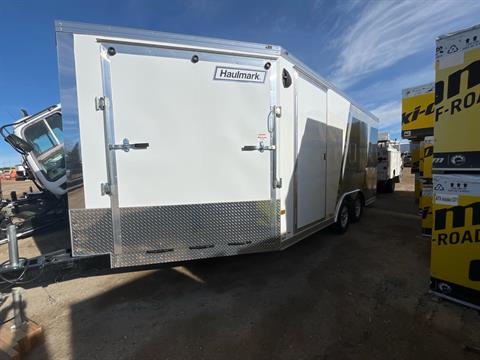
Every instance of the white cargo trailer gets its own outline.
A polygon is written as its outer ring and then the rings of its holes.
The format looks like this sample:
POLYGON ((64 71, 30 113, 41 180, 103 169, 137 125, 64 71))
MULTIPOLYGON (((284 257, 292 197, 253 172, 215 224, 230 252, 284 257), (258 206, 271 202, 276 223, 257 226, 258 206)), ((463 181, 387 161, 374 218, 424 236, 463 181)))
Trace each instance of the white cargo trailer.
MULTIPOLYGON (((72 257, 110 254, 111 267, 123 267, 283 249, 335 222, 341 231, 361 216, 363 206, 374 201, 376 192, 377 138, 378 120, 300 62, 279 46, 267 45, 58 21, 56 25, 63 126, 68 204, 70 220, 72 257), (148 178, 143 174, 146 168, 150 169, 148 178)), ((56 183, 59 195, 65 186, 56 183)))

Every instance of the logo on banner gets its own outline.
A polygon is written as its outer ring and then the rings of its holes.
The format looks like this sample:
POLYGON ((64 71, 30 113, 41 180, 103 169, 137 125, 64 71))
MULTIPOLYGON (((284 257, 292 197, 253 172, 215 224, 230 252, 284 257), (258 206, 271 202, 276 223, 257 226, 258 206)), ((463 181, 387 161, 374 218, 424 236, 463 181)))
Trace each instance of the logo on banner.
POLYGON ((454 165, 456 166, 460 166, 466 163, 466 158, 465 156, 461 154, 456 154, 458 155, 455 155, 450 158, 450 162, 454 165))
POLYGON ((480 225, 480 202, 475 202, 466 206, 457 205, 449 208, 436 209, 434 213, 434 229, 438 232, 432 241, 437 242, 437 245, 452 245, 470 243, 480 243, 480 228, 477 227, 480 225), (467 209, 470 215, 467 218, 467 209), (471 225, 465 220, 468 218, 471 225))

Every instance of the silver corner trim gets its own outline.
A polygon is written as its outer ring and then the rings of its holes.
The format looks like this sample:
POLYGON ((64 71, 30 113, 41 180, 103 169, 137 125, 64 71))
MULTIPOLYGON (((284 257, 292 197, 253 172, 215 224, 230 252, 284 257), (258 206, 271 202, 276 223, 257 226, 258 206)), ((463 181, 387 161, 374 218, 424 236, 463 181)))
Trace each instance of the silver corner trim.
POLYGON ((349 151, 350 135, 353 120, 352 117, 352 105, 350 104, 348 117, 346 127, 345 143, 344 146, 342 160, 341 168, 340 181, 343 181, 345 174, 346 165, 349 151))
POLYGON ((275 185, 277 179, 278 169, 278 158, 277 135, 278 128, 277 123, 277 118, 275 115, 274 110, 278 103, 278 94, 277 89, 278 85, 277 68, 277 61, 273 61, 269 70, 270 96, 270 109, 267 118, 267 130, 270 135, 270 147, 274 150, 270 152, 270 190, 272 207, 275 209, 272 215, 272 232, 272 236, 280 232, 280 228, 278 222, 276 221, 280 211, 277 199, 278 193, 277 188, 275 185), (270 120, 273 115, 272 129, 270 129, 270 120))
POLYGON ((297 81, 293 81, 294 110, 293 119, 293 135, 294 139, 293 144, 293 164, 292 185, 292 189, 293 197, 292 195, 293 207, 293 232, 296 233, 298 229, 298 168, 297 164, 298 152, 298 104, 298 96, 297 81))
POLYGON ((120 213, 117 174, 116 155, 114 150, 109 148, 109 144, 115 144, 114 120, 112 98, 111 78, 110 65, 110 60, 107 48, 102 45, 100 49, 100 56, 102 75, 103 97, 104 140, 105 142, 105 151, 107 166, 108 187, 110 199, 113 239, 113 254, 122 254, 122 239, 120 213))
POLYGON ((64 137, 65 164, 66 168, 68 204, 70 209, 80 209, 85 208, 85 197, 83 185, 83 172, 81 151, 80 132, 78 113, 77 91, 74 52, 74 41, 73 34, 56 32, 58 67, 60 96, 61 102, 62 121, 64 137))

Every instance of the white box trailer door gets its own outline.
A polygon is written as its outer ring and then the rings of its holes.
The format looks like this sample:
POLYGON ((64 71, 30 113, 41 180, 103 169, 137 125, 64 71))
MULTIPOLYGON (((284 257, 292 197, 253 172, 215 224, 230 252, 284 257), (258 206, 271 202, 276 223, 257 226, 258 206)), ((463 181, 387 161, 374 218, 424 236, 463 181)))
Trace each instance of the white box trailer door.
POLYGON ((197 63, 192 62, 190 52, 155 51, 136 46, 114 46, 116 54, 109 57, 115 143, 120 144, 126 139, 131 143, 149 143, 148 149, 128 152, 116 151, 119 201, 119 207, 157 206, 271 200, 270 152, 246 152, 241 150, 244 145, 257 145, 261 141, 270 146, 270 134, 267 127, 271 103, 271 84, 264 68, 265 61, 234 58, 239 64, 229 63, 219 55, 200 55, 197 63), (260 74, 254 81, 220 78, 221 71, 235 73, 239 69, 249 69, 253 75, 260 74), (257 66, 248 66, 249 62, 257 66))
MULTIPOLYGON (((279 241, 279 207, 272 184, 275 151, 241 151, 244 146, 263 146, 267 148, 274 145, 275 118, 272 109, 275 99, 276 72, 274 60, 183 50, 104 42, 100 45, 104 95, 107 100, 104 112, 107 165, 112 191, 111 195, 112 229, 113 233, 112 266, 125 266, 228 255, 274 249, 279 241)), ((97 160, 83 158, 84 162, 97 160)), ((73 228, 75 250, 75 232, 73 228)))

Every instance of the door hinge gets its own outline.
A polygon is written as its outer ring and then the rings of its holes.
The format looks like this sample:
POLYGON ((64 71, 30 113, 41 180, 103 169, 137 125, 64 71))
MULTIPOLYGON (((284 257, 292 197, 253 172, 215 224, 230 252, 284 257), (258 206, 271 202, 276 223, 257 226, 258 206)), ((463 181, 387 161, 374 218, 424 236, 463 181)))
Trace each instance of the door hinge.
POLYGON ((278 178, 280 179, 275 179, 274 182, 274 188, 282 188, 282 178, 278 178))
POLYGON ((279 118, 281 117, 282 113, 282 107, 278 105, 275 105, 274 108, 274 112, 276 117, 279 118))
POLYGON ((95 97, 95 107, 96 111, 103 111, 105 108, 105 98, 103 97, 95 97))
POLYGON ((111 195, 111 187, 110 183, 101 183, 101 195, 103 196, 107 195, 111 195))

